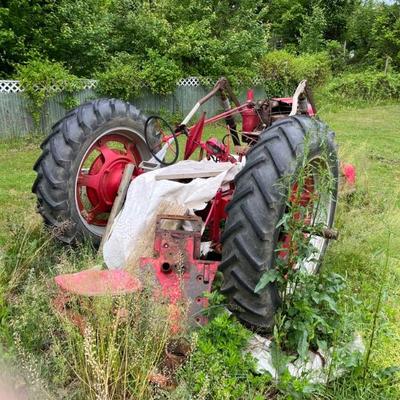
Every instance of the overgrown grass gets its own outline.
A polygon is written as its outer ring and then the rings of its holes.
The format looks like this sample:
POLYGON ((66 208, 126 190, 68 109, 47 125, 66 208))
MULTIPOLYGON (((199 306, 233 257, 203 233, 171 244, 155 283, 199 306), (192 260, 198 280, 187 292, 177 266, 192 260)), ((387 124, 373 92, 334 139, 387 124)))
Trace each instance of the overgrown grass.
MULTIPOLYGON (((367 346, 373 332, 373 338, 366 375, 364 362, 360 369, 335 381, 311 395, 319 399, 395 399, 400 397, 400 386, 393 383, 393 367, 400 365, 400 234, 400 141, 397 117, 400 105, 382 107, 369 107, 336 113, 323 109, 322 116, 336 132, 341 159, 356 164, 358 177, 357 192, 351 196, 340 198, 336 223, 341 235, 330 247, 324 265, 324 272, 333 271, 345 276, 347 287, 339 310, 347 316, 347 323, 363 336, 367 346), (358 302, 346 301, 346 296, 354 297, 358 302)), ((120 372, 110 369, 114 377, 99 389, 103 376, 96 373, 96 365, 104 366, 115 361, 115 342, 112 335, 113 330, 105 331, 105 322, 116 328, 123 339, 127 324, 116 321, 115 304, 108 303, 100 307, 99 315, 104 317, 91 320, 92 335, 102 332, 103 345, 85 353, 85 340, 54 312, 48 298, 52 295, 51 277, 62 271, 69 272, 93 266, 95 255, 90 247, 71 249, 55 243, 41 227, 41 223, 34 211, 35 198, 29 191, 35 175, 31 168, 39 153, 37 137, 0 142, 0 322, 0 345, 11 360, 25 360, 18 372, 27 376, 32 368, 46 385, 46 392, 39 397, 46 398, 47 393, 59 398, 103 398, 96 395, 109 391, 120 372)), ((199 333, 198 350, 186 368, 180 372, 180 385, 174 394, 152 390, 146 377, 160 361, 160 350, 168 335, 164 337, 162 327, 157 324, 150 331, 159 333, 146 337, 141 323, 131 325, 130 352, 120 356, 133 361, 129 379, 132 396, 138 394, 133 387, 146 386, 142 398, 150 397, 184 399, 196 393, 197 398, 239 398, 242 394, 236 390, 252 389, 247 398, 261 399, 267 396, 278 396, 278 392, 268 388, 268 379, 263 380, 249 372, 253 367, 238 356, 247 333, 234 323, 221 317, 214 324, 199 333), (144 348, 151 349, 144 372, 139 373, 134 365, 141 355, 134 352, 144 348), (199 372, 208 368, 211 375, 219 378, 207 381, 208 388, 202 385, 194 391, 190 384, 202 382, 199 372), (240 375, 235 377, 233 370, 238 363, 240 375), (139 386, 135 386, 133 376, 138 377, 139 386)), ((155 315, 156 309, 150 310, 148 316, 155 315)), ((86 339, 87 350, 91 347, 86 339)))
POLYGON ((12 225, 25 219, 29 219, 36 218, 35 209, 35 197, 31 192, 31 188, 35 175, 32 169, 33 165, 40 153, 40 138, 34 136, 26 138, 18 138, 0 141, 0 242, 0 247, 6 244, 10 229, 12 225))
MULTIPOLYGON (((399 339, 400 335, 400 237, 399 233, 400 219, 400 138, 398 134, 398 126, 395 115, 400 111, 398 104, 384 107, 372 107, 350 111, 346 114, 326 112, 323 117, 338 134, 339 151, 343 160, 354 163, 357 167, 358 179, 357 193, 349 199, 341 199, 338 210, 336 225, 341 234, 339 240, 331 245, 324 267, 346 275, 350 293, 355 294, 360 303, 356 310, 360 316, 359 326, 365 337, 369 337, 373 326, 373 319, 380 292, 382 290, 382 304, 377 320, 374 345, 371 354, 371 378, 364 381, 350 380, 334 390, 339 399, 346 398, 344 394, 350 387, 361 399, 370 396, 371 384, 381 379, 382 369, 400 365, 399 339), (385 268, 385 250, 388 256, 388 264, 385 268)), ((376 394, 377 398, 385 398, 383 392, 376 394)), ((396 398, 400 396, 400 386, 398 385, 396 398)))

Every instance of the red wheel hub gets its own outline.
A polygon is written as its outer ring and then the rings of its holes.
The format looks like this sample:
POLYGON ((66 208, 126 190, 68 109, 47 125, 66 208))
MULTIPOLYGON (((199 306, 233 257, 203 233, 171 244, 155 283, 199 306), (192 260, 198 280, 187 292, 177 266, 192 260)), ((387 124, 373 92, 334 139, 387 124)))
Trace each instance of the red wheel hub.
POLYGON ((108 216, 117 193, 124 169, 127 163, 132 163, 138 165, 142 160, 135 143, 127 137, 122 134, 115 133, 103 136, 99 139, 91 146, 82 162, 77 178, 76 191, 76 196, 78 207, 82 217, 90 224, 101 226, 106 226, 108 216))
MULTIPOLYGON (((300 188, 301 192, 299 192, 299 184, 296 182, 293 186, 289 198, 289 208, 294 209, 293 215, 293 219, 298 222, 303 221, 303 225, 311 225, 313 217, 313 209, 315 197, 315 190, 314 179, 312 176, 308 176, 305 180, 302 188, 300 188)), ((292 241, 292 235, 287 232, 282 234, 279 241, 281 244, 282 249, 277 256, 282 259, 286 259, 290 251, 291 247, 296 245, 292 241)))

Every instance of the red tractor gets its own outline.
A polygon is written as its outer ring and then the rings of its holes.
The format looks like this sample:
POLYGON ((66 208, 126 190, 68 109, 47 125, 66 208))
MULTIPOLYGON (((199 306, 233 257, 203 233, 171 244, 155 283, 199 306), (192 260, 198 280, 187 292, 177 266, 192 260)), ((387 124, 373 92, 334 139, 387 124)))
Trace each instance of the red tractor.
MULTIPOLYGON (((175 287, 180 275, 187 274, 186 295, 202 305, 202 292, 209 289, 217 267, 223 276, 221 291, 227 298, 230 308, 242 322, 251 327, 269 329, 280 300, 276 285, 272 282, 259 291, 254 289, 265 272, 275 268, 278 259, 291 244, 291 235, 282 228, 281 222, 288 210, 288 205, 295 196, 307 212, 301 216, 305 225, 323 227, 312 238, 314 252, 312 257, 304 260, 307 270, 313 273, 317 272, 329 240, 337 201, 339 168, 333 132, 315 116, 316 110, 305 81, 301 82, 292 98, 275 98, 255 101, 251 89, 243 105, 237 100, 226 79, 221 78, 209 94, 200 100, 179 125, 173 128, 159 116, 147 117, 132 104, 114 99, 100 99, 83 104, 71 111, 54 126, 52 132, 42 144, 42 154, 34 166, 37 176, 32 190, 37 195, 39 212, 43 217, 46 225, 53 228, 60 240, 68 244, 88 238, 98 245, 104 232, 109 214, 118 190, 125 166, 132 162, 135 166, 132 180, 150 169, 176 163, 180 157, 180 144, 185 143, 182 159, 206 158, 219 162, 236 162, 245 160, 245 165, 228 187, 221 187, 209 205, 194 218, 203 228, 174 235, 160 228, 156 230, 154 259, 141 261, 152 263, 159 282, 163 288, 175 287), (220 95, 224 112, 209 119, 203 112, 195 125, 188 124, 201 106, 214 95, 220 95), (223 120, 227 130, 224 139, 202 139, 204 126, 223 120), (184 250, 184 269, 178 271, 177 264, 168 259, 175 255, 163 253, 163 248, 168 244, 184 250), (329 176, 333 183, 328 195, 319 193, 317 186, 323 175, 329 176), (200 257, 199 246, 204 241, 211 242, 212 252, 207 256, 200 257), (299 170, 307 171, 306 179, 298 182, 299 170), (290 179, 290 186, 282 188, 281 181, 285 177, 290 179), (236 123, 235 116, 241 116, 241 125, 236 123)), ((103 278, 113 280, 112 275, 103 271, 103 278)), ((69 287, 64 280, 64 288, 73 290, 73 285, 69 287)))

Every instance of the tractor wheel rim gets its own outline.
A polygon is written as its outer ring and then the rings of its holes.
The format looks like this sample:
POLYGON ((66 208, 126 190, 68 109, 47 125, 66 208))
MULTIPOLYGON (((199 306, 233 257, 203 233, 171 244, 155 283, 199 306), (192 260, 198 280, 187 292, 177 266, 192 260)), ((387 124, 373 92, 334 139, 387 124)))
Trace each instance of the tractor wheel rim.
MULTIPOLYGON (((303 191, 300 196, 300 202, 303 207, 311 206, 310 213, 312 215, 308 215, 304 218, 305 224, 310 226, 321 225, 328 227, 331 225, 331 217, 335 202, 332 194, 328 191, 318 192, 316 197, 316 189, 320 186, 321 175, 318 173, 322 167, 325 171, 330 171, 329 165, 326 159, 318 156, 311 159, 308 164, 311 168, 311 174, 306 178, 303 191)), ((328 240, 320 236, 309 234, 309 246, 314 249, 310 255, 291 267, 295 270, 302 270, 310 274, 315 274, 318 270, 319 265, 323 252, 328 240)), ((282 235, 279 241, 282 243, 284 248, 289 248, 291 241, 291 235, 287 233, 282 235)), ((297 190, 297 182, 292 187, 292 191, 289 200, 297 190)), ((284 258, 285 254, 281 251, 277 257, 284 258)))
POLYGON ((145 146, 139 134, 125 127, 119 127, 108 130, 101 135, 89 146, 84 155, 78 169, 75 180, 75 203, 80 219, 89 231, 99 236, 103 234, 107 221, 108 215, 110 211, 118 189, 126 164, 131 163, 139 165, 142 159, 139 148, 145 146), (136 140, 131 136, 134 132, 136 140))

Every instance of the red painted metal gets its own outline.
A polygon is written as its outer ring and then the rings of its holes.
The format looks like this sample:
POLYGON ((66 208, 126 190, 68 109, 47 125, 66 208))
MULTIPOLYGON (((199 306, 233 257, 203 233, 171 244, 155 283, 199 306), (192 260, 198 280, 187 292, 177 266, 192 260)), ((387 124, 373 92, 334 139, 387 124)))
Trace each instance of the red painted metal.
POLYGON ((202 222, 200 217, 192 216, 159 215, 157 219, 154 246, 154 257, 141 258, 140 267, 146 271, 148 270, 155 276, 161 290, 156 298, 167 298, 171 306, 172 319, 177 322, 184 320, 183 316, 186 303, 190 299, 188 314, 191 323, 203 324, 208 320, 202 313, 208 302, 203 292, 209 292, 218 267, 219 262, 200 260, 200 254, 201 232, 202 222), (165 229, 162 225, 166 220, 173 221, 191 223, 193 231, 185 231, 181 229, 165 229))
POLYGON ((85 270, 76 273, 60 275, 55 277, 55 282, 61 290, 52 300, 52 304, 56 311, 60 313, 79 329, 82 335, 85 335, 86 319, 75 309, 73 309, 68 306, 72 299, 72 295, 85 296, 89 297, 106 295, 115 296, 135 292, 142 289, 142 285, 140 281, 124 270, 85 270))
POLYGON ((76 195, 78 207, 83 218, 90 224, 100 226, 105 226, 107 222, 107 213, 109 213, 117 193, 124 169, 127 163, 132 163, 137 165, 141 162, 141 157, 135 144, 123 134, 114 133, 100 138, 91 146, 82 163, 81 169, 77 178, 76 195), (85 167, 85 172, 83 169, 86 163, 90 163, 90 166, 85 167))
POLYGON ((64 291, 79 295, 87 296, 112 295, 117 295, 129 293, 140 290, 142 286, 139 280, 124 270, 86 270, 75 273, 59 275, 54 278, 57 285, 64 291))
POLYGON ((232 188, 226 191, 219 190, 214 198, 211 202, 211 206, 206 220, 204 225, 210 228, 210 238, 213 244, 214 245, 218 245, 221 240, 221 231, 222 229, 221 224, 223 220, 225 220, 227 215, 225 209, 230 200, 231 200, 234 189, 232 188))
POLYGON ((242 119, 242 131, 245 132, 253 132, 257 127, 260 124, 260 120, 259 116, 255 110, 254 105, 254 91, 250 88, 247 93, 247 103, 248 107, 244 109, 241 113, 242 119))
MULTIPOLYGON (((289 105, 291 105, 293 102, 293 98, 291 97, 287 97, 285 98, 273 98, 272 100, 280 101, 289 105)), ((314 110, 312 105, 309 101, 307 104, 307 114, 312 117, 313 116, 317 115, 316 114, 315 110, 314 110)))
POLYGON ((184 159, 188 159, 193 153, 196 150, 200 143, 205 121, 205 112, 203 112, 200 119, 197 123, 197 124, 190 128, 188 138, 186 144, 184 155, 184 159))
POLYGON ((341 166, 342 173, 346 181, 350 186, 354 186, 356 181, 356 173, 355 166, 352 164, 347 163, 343 163, 341 166))
MULTIPOLYGON (((174 332, 180 331, 188 317, 192 324, 205 324, 208 318, 202 313, 209 303, 203 292, 209 292, 220 262, 200 260, 200 251, 202 222, 201 218, 194 216, 159 215, 157 219, 154 243, 154 257, 140 258, 140 267, 144 273, 140 275, 145 281, 148 271, 157 283, 153 294, 156 301, 163 302, 167 300, 169 305, 170 319, 174 332), (165 229, 162 223, 166 221, 190 222, 193 230, 187 231, 180 229, 165 229)), ((86 270, 77 273, 60 275, 54 278, 61 291, 53 303, 60 312, 66 312, 65 306, 70 299, 70 293, 85 296, 120 295, 142 290, 142 282, 124 270, 86 270)), ((79 314, 66 315, 81 329, 84 325, 84 321, 79 314)))
MULTIPOLYGON (((315 198, 314 181, 313 177, 310 176, 305 179, 301 192, 299 194, 299 185, 297 181, 293 184, 289 198, 290 207, 294 208, 293 217, 294 220, 299 221, 303 220, 304 225, 309 225, 312 223, 313 213, 313 207, 315 198), (298 206, 301 210, 295 210, 298 206)), ((281 249, 278 254, 279 259, 284 259, 288 256, 289 250, 293 244, 292 241, 292 236, 288 231, 281 235, 279 241, 281 244, 281 249)))
POLYGON ((248 107, 241 113, 242 115, 242 131, 246 133, 254 131, 260 123, 260 119, 254 108, 255 107, 248 107))
POLYGON ((254 90, 252 89, 248 89, 247 94, 247 99, 246 97, 247 102, 253 102, 254 100, 254 90))
POLYGON ((239 106, 235 108, 230 109, 230 110, 212 117, 208 119, 206 119, 204 124, 207 125, 227 118, 228 117, 241 113, 243 110, 249 107, 247 103, 244 104, 239 106))

